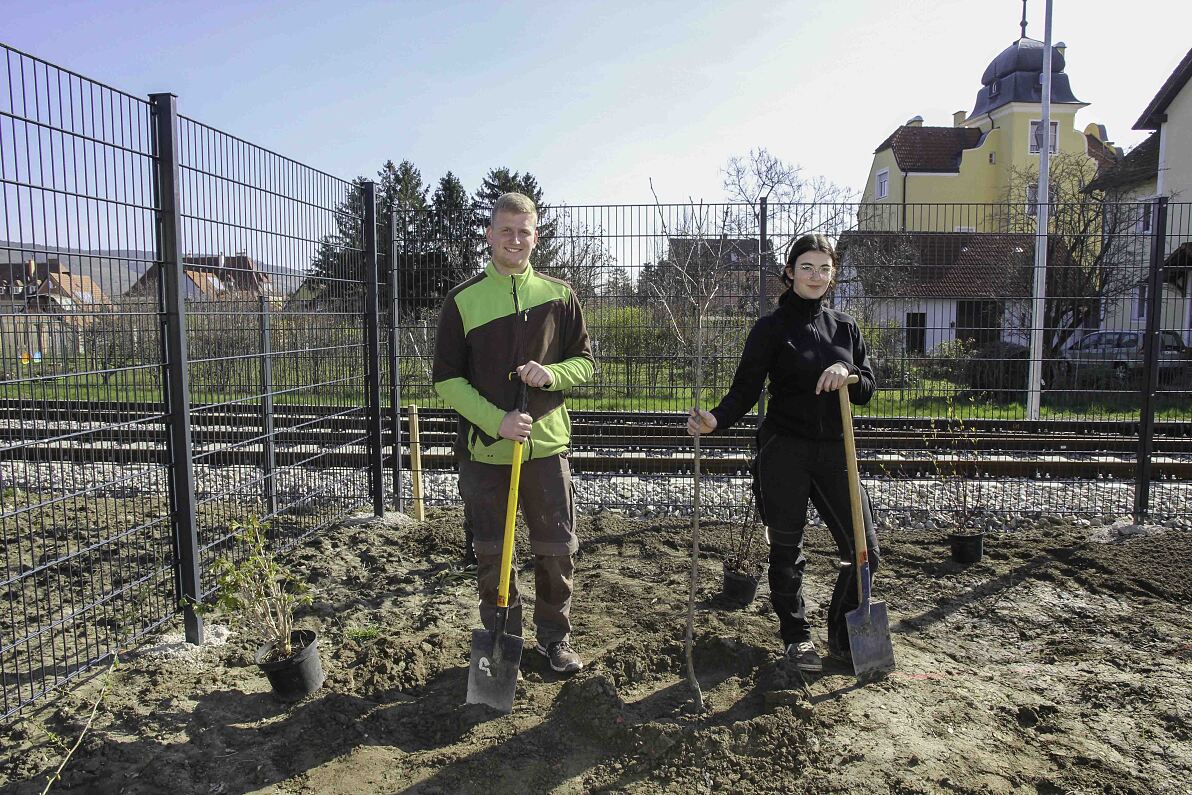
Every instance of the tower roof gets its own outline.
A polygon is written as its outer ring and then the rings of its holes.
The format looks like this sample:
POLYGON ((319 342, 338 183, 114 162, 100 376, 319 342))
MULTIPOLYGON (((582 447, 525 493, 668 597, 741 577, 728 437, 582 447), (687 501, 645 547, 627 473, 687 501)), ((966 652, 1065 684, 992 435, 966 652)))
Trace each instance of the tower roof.
MULTIPOLYGON (((1011 102, 1042 103, 1042 87, 1041 80, 1044 58, 1044 43, 1023 36, 996 56, 986 69, 982 77, 982 87, 978 92, 974 107, 968 118, 984 114, 1011 102)), ((1065 61, 1062 51, 1052 46, 1051 103, 1056 104, 1082 104, 1072 93, 1067 75, 1063 72, 1065 61)))

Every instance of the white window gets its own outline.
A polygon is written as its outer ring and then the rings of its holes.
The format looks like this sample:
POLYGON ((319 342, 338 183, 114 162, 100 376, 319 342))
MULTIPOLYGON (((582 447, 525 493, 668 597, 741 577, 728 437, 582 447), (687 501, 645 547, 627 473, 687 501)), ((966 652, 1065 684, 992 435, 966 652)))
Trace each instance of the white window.
POLYGON ((1149 233, 1151 230, 1152 208, 1149 203, 1140 207, 1139 219, 1135 226, 1138 233, 1149 233))
POLYGON ((1143 282, 1137 286, 1134 318, 1141 320, 1146 319, 1147 309, 1147 283, 1143 282))
MULTIPOLYGON (((1038 154, 1041 150, 1041 120, 1030 121, 1029 152, 1033 154, 1038 154)), ((1049 150, 1053 155, 1058 151, 1057 147, 1058 131, 1058 122, 1050 121, 1050 130, 1049 150)))
POLYGON ((888 197, 889 173, 889 169, 884 169, 876 174, 875 199, 882 199, 888 197))

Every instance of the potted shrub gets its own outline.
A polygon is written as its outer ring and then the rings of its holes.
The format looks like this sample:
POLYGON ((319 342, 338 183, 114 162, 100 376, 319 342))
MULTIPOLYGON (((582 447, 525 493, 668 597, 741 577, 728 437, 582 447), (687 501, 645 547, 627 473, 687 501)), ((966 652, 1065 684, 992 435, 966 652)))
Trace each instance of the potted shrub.
POLYGON ((742 523, 729 537, 729 547, 723 562, 724 577, 722 595, 726 601, 744 607, 751 603, 755 597, 763 564, 757 557, 754 544, 758 528, 751 495, 751 500, 742 523))
POLYGON ((975 563, 982 559, 985 530, 978 526, 978 519, 985 511, 985 485, 970 463, 977 458, 977 442, 958 413, 950 395, 947 402, 947 426, 954 430, 956 437, 949 442, 944 439, 940 427, 932 420, 930 439, 932 443, 927 455, 934 466, 941 485, 941 495, 946 503, 943 512, 942 523, 947 532, 952 559, 961 563, 975 563), (945 465, 938 450, 946 444, 952 448, 953 460, 945 465))
POLYGON ((228 554, 218 559, 212 568, 216 577, 214 609, 248 630, 260 643, 254 659, 270 682, 275 695, 282 700, 297 700, 318 689, 324 680, 316 633, 312 629, 294 629, 294 610, 298 605, 310 603, 311 598, 304 584, 297 580, 276 558, 268 543, 265 524, 254 516, 245 521, 232 523, 237 544, 228 554))

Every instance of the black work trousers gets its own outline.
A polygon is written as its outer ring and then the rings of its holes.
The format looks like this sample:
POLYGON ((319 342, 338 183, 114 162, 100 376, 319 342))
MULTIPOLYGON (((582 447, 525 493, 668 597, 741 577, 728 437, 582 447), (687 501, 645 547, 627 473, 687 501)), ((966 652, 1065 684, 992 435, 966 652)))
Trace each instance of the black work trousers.
MULTIPOLYGON (((758 437, 759 450, 754 467, 754 488, 760 515, 769 530, 770 544, 769 581, 773 607, 779 618, 781 639, 785 645, 811 639, 802 589, 806 559, 802 551, 809 502, 814 505, 833 536, 841 561, 827 616, 830 646, 845 650, 849 648, 845 614, 858 606, 851 504, 843 440, 816 440, 774 433, 763 426, 758 437)), ((862 510, 871 572, 878 567, 880 555, 867 492, 861 487, 862 510)))

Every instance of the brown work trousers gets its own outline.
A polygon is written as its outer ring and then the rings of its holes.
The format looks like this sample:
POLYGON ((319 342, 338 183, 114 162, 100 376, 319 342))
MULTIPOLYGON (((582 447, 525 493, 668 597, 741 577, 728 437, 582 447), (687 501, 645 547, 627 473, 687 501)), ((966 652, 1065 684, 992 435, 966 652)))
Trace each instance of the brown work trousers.
MULTIPOLYGON (((571 630, 569 615, 574 585, 574 564, 572 556, 577 549, 573 487, 567 458, 558 455, 524 462, 521 469, 518 497, 534 557, 535 582, 534 621, 537 640, 545 647, 554 642, 567 639, 571 630)), ((464 501, 466 516, 474 531, 481 619, 485 629, 494 630, 500 570, 500 562, 511 469, 510 465, 494 465, 460 459, 459 491, 464 501)), ((522 636, 522 608, 515 561, 510 572, 509 612, 505 631, 511 634, 522 636)))

